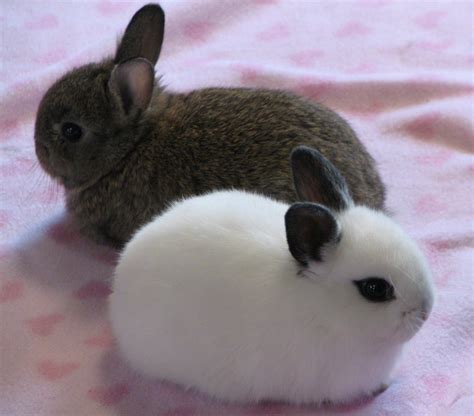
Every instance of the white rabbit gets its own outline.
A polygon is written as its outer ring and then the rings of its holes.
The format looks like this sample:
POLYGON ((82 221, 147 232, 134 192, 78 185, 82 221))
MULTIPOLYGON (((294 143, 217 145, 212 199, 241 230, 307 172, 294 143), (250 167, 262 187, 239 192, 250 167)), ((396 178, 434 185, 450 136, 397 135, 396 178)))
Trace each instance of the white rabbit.
POLYGON ((353 203, 344 179, 332 164, 315 150, 301 146, 292 151, 291 160, 296 190, 301 200, 312 201, 288 205, 259 195, 236 191, 221 191, 177 202, 166 212, 138 231, 126 247, 116 270, 113 292, 110 299, 111 322, 121 352, 132 367, 149 376, 175 382, 226 401, 251 402, 270 399, 300 403, 329 401, 344 402, 372 394, 387 382, 404 343, 416 333, 432 309, 434 294, 429 271, 421 253, 413 241, 385 214, 353 203))

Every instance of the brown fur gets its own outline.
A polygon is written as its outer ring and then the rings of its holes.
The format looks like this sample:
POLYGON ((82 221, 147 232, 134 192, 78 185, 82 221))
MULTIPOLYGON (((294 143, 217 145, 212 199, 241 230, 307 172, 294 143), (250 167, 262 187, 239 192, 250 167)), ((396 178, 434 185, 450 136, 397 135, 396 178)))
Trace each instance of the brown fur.
MULTIPOLYGON (((286 92, 237 88, 209 88, 185 94, 168 93, 156 85, 149 106, 141 108, 133 98, 133 89, 122 88, 125 76, 113 75, 113 69, 119 66, 120 45, 115 60, 110 59, 75 69, 56 82, 45 95, 39 107, 35 130, 36 151, 42 166, 49 174, 62 182, 66 188, 67 206, 85 234, 98 241, 120 247, 139 228, 177 199, 218 189, 233 188, 258 192, 290 203, 297 199, 292 182, 289 156, 293 148, 302 144, 316 148, 336 166, 345 178, 355 202, 383 210, 384 189, 373 160, 348 124, 333 111, 286 92), (64 121, 74 122, 82 127, 84 134, 79 143, 69 143, 61 137, 60 126, 64 121), (125 111, 124 98, 135 104, 129 112, 125 111)), ((128 40, 127 55, 132 56, 128 40)), ((134 38, 138 30, 134 27, 134 38)))

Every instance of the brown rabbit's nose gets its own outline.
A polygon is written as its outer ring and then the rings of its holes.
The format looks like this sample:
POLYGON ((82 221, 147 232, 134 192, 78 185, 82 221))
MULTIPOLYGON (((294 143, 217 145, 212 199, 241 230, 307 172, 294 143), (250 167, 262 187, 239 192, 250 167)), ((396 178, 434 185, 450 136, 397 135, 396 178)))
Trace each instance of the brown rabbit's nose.
POLYGON ((49 158, 49 150, 48 148, 43 142, 37 141, 37 145, 42 153, 43 153, 46 158, 49 158))

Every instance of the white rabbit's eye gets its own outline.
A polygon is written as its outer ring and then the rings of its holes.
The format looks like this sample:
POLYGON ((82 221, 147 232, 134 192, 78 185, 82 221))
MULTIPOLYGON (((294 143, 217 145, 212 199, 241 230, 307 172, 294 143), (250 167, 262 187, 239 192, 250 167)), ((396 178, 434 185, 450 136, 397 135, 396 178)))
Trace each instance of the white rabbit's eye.
POLYGON ((78 141, 82 136, 82 131, 81 127, 74 123, 68 122, 67 122, 62 125, 61 129, 61 133, 63 137, 69 141, 74 142, 78 141))
POLYGON ((389 301, 395 299, 393 286, 385 280, 380 278, 371 277, 366 279, 355 281, 354 282, 358 289, 361 295, 370 301, 375 302, 382 302, 389 301))

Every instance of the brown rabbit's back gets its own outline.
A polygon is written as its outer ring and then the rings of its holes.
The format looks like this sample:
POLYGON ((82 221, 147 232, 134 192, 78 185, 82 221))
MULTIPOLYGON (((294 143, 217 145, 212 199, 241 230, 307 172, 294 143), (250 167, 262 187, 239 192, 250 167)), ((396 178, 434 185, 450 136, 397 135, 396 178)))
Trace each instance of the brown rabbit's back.
POLYGON ((135 146, 112 171, 92 185, 82 189, 67 190, 67 206, 77 220, 83 232, 96 240, 119 246, 128 240, 138 228, 160 213, 175 200, 220 189, 240 189, 260 193, 289 203, 298 199, 293 186, 289 157, 292 149, 301 144, 316 148, 338 168, 346 179, 354 202, 380 209, 384 207, 384 188, 373 161, 348 124, 333 111, 286 92, 262 90, 209 88, 185 94, 168 94, 156 89, 151 106, 141 121, 135 146))
MULTIPOLYGON (((167 154, 165 166, 180 173, 179 177, 187 184, 181 190, 185 195, 201 193, 214 189, 234 187, 262 193, 292 203, 296 198, 292 183, 288 156, 295 146, 303 144, 316 148, 338 168, 346 179, 355 202, 382 209, 384 202, 384 187, 375 167, 375 163, 348 124, 334 112, 323 106, 314 104, 287 92, 262 90, 209 88, 192 92, 188 95, 177 95, 171 98, 164 113, 158 111, 160 119, 170 119, 169 123, 163 122, 163 130, 159 129, 153 141, 159 142, 160 152, 167 154), (175 151, 179 157, 169 157, 169 153, 175 151)), ((164 161, 163 153, 159 158, 164 161)))

